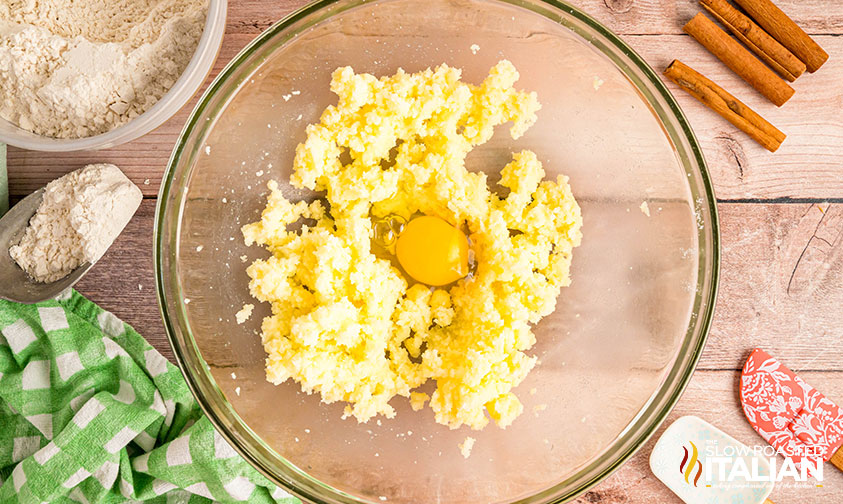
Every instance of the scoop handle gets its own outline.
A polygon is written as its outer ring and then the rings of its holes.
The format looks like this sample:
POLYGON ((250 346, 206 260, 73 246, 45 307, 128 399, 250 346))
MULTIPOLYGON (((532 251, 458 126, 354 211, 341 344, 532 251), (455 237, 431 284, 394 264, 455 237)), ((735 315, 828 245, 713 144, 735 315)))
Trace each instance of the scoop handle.
POLYGON ((840 447, 832 456, 829 461, 833 465, 840 470, 843 471, 843 446, 840 447))

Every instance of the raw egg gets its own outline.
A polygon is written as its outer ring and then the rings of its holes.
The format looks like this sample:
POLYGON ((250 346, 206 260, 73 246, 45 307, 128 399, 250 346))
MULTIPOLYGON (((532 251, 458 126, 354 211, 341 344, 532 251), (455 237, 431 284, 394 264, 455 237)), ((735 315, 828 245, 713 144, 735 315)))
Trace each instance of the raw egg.
POLYGON ((446 285, 465 277, 469 272, 469 241, 464 233, 441 218, 429 216, 419 216, 406 223, 398 234, 395 244, 395 254, 401 266, 409 276, 421 283, 432 286, 446 285))

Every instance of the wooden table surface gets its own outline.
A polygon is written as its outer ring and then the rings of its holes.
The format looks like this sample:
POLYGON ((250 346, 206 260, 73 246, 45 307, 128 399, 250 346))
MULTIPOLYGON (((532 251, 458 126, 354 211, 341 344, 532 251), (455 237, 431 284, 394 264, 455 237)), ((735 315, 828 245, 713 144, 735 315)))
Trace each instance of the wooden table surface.
MULTIPOLYGON (((681 26, 700 9, 694 0, 571 0, 620 35, 658 71, 677 56, 732 92, 789 135, 778 153, 771 155, 719 117, 670 84, 701 141, 715 184, 722 226, 722 279, 716 314, 709 341, 690 385, 667 422, 684 415, 696 415, 713 423, 748 445, 762 444, 741 413, 738 396, 739 369, 752 348, 763 347, 836 402, 843 401, 843 191, 843 0, 779 0, 779 4, 825 48, 832 58, 817 74, 806 74, 795 83, 796 96, 780 110, 770 104, 682 32, 681 26)), ((92 161, 115 162, 143 189, 146 197, 137 215, 103 260, 78 285, 79 291, 134 326, 168 357, 173 358, 165 337, 154 292, 152 257, 153 216, 159 184, 178 133, 195 101, 159 129, 134 142, 106 151, 57 154, 8 149, 11 195, 21 197, 61 175, 92 161)), ((650 473, 647 463, 653 440, 624 466, 577 501, 592 503, 671 503, 681 502, 650 473)), ((215 73, 250 40, 277 20, 304 4, 305 0, 232 0, 224 43, 215 73)), ((843 475, 828 465, 822 488, 776 488, 770 499, 778 503, 826 503, 843 501, 843 475)))

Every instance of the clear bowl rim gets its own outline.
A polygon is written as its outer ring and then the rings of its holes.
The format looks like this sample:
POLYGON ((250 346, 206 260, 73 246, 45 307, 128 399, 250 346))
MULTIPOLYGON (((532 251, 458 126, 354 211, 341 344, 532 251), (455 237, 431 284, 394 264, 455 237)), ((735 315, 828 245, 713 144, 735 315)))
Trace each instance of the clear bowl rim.
POLYGON ((202 35, 188 64, 174 84, 156 103, 142 114, 111 130, 93 136, 71 139, 54 138, 36 134, 17 127, 13 133, 0 133, 0 142, 23 149, 48 152, 68 152, 84 150, 95 150, 114 147, 130 142, 153 131, 175 115, 194 97, 209 75, 217 58, 224 37, 227 17, 227 0, 208 0, 208 10, 202 35))
MULTIPOLYGON (((328 504, 363 502, 316 479, 276 454, 285 467, 280 474, 256 457, 249 446, 245 446, 228 429, 212 403, 202 395, 202 385, 193 373, 188 361, 193 357, 205 364, 192 333, 186 330, 190 346, 183 347, 176 334, 187 321, 180 289, 177 301, 180 308, 173 318, 168 311, 167 280, 165 273, 163 247, 165 218, 168 214, 167 201, 174 184, 175 169, 187 146, 186 140, 215 94, 227 84, 227 78, 245 62, 251 54, 296 22, 345 0, 315 0, 281 19, 265 30, 241 50, 224 68, 205 91, 187 121, 170 157, 162 182, 157 200, 153 241, 156 290, 160 311, 168 339, 180 369, 194 397, 217 430, 252 466, 269 479, 305 501, 328 504), (327 493, 314 493, 314 487, 327 493)), ((698 278, 698 287, 708 280, 705 296, 698 295, 695 306, 703 306, 702 313, 697 313, 697 325, 690 324, 683 340, 697 336, 696 344, 687 349, 686 364, 672 382, 666 379, 627 427, 632 426, 653 403, 653 398, 665 390, 670 389, 660 408, 633 438, 627 439, 629 447, 614 460, 573 490, 561 493, 563 481, 532 496, 513 502, 567 502, 582 494, 610 475, 636 453, 652 436, 667 418, 681 397, 695 371, 709 335, 719 289, 720 265, 720 234, 717 202, 707 164, 696 136, 678 102, 659 76, 642 57, 616 34, 585 12, 561 0, 532 0, 564 12, 584 24, 622 52, 653 86, 679 127, 677 134, 689 143, 690 157, 696 162, 705 208, 709 217, 708 225, 699 231, 701 236, 708 230, 711 245, 705 265, 700 259, 700 271, 710 266, 710 275, 698 278)), ((242 420, 223 397, 224 404, 242 428, 260 444, 272 451, 242 420)), ((219 390, 206 365, 201 370, 213 388, 219 390)), ((483 0, 520 6, 522 0, 483 0)), ((675 372, 682 354, 681 350, 669 375, 675 372)), ((180 225, 183 206, 179 206, 177 229, 180 225)), ((619 443, 627 433, 625 429, 614 442, 619 443)), ((351 0, 357 5, 369 2, 365 0, 351 0)), ((641 87, 633 81, 633 85, 641 92, 641 87)), ((652 107, 650 99, 641 98, 652 107)), ((531 8, 534 14, 545 15, 531 8)))

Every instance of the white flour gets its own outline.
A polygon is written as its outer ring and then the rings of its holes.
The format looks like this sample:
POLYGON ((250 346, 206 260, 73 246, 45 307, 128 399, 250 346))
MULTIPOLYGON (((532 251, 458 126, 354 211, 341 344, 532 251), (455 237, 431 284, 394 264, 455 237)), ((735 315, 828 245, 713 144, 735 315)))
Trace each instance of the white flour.
POLYGON ((52 282, 64 277, 85 262, 94 262, 102 256, 131 219, 141 202, 143 193, 116 166, 109 164, 94 164, 70 173, 48 184, 37 212, 32 218, 20 242, 9 250, 10 255, 29 276, 39 282, 52 282))
POLYGON ((189 63, 203 31, 208 0, 7 0, 0 3, 0 117, 37 134, 60 138, 80 138, 106 132, 141 114, 150 108, 170 89, 189 63))

